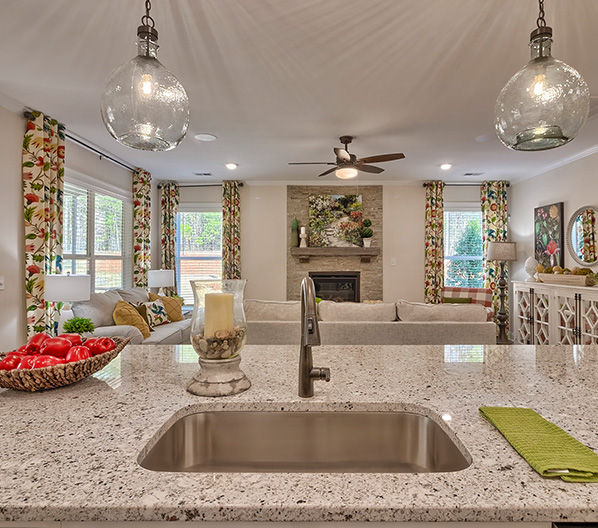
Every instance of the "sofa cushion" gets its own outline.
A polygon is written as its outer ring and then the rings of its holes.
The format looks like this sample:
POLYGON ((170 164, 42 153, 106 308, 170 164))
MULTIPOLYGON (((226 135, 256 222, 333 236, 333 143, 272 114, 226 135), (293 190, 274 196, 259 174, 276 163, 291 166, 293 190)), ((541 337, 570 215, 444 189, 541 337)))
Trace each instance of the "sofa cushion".
POLYGON ((170 323, 165 307, 161 300, 156 300, 154 301, 150 301, 136 305, 135 307, 151 329, 161 325, 170 323))
POLYGON ((148 338, 144 339, 143 344, 179 344, 183 343, 181 328, 178 323, 170 323, 155 327, 148 338))
POLYGON ((276 301, 254 300, 246 300, 244 303, 244 308, 247 321, 299 321, 301 316, 301 310, 300 301, 276 301))
POLYGON ((484 306, 479 304, 431 304, 411 302, 403 300, 399 300, 397 304, 397 315, 401 321, 421 322, 440 321, 473 322, 483 322, 487 320, 487 314, 484 306))
POLYGON ((123 289, 115 290, 121 297, 125 301, 135 304, 140 303, 147 302, 151 300, 146 289, 142 288, 130 288, 128 289, 123 289))
POLYGON ((150 292, 149 297, 150 301, 160 300, 164 304, 168 317, 170 321, 175 322, 180 321, 184 319, 182 312, 182 307, 183 299, 179 297, 160 296, 150 292))
POLYGON ((147 339, 150 335, 150 329, 147 322, 144 319, 135 306, 125 301, 121 300, 115 306, 113 314, 114 322, 118 325, 126 325, 133 326, 139 329, 145 339, 147 339))
POLYGON ((112 290, 102 293, 92 293, 89 301, 75 302, 72 306, 72 310, 75 317, 88 318, 93 322, 96 327, 103 326, 114 326, 113 313, 117 303, 123 300, 117 291, 112 290))
POLYGON ((370 321, 389 322, 396 321, 396 309, 394 303, 378 303, 372 304, 349 302, 322 301, 318 304, 319 318, 323 321, 370 321))

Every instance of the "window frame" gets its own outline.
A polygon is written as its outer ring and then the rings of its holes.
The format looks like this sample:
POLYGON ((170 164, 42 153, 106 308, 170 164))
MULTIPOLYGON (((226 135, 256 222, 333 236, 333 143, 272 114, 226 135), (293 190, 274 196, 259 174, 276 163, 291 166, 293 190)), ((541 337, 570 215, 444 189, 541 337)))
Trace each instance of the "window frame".
MULTIPOLYGON (((480 202, 449 202, 444 204, 443 211, 443 233, 445 228, 445 220, 444 213, 451 212, 475 212, 480 214, 480 222, 482 222, 482 214, 480 202)), ((469 255, 446 255, 445 245, 443 251, 443 258, 444 262, 449 261, 479 261, 483 263, 484 258, 483 254, 479 256, 469 255)), ((446 274, 447 266, 444 266, 444 275, 443 279, 446 283, 446 274)), ((477 287, 484 288, 483 282, 478 286, 469 286, 472 287, 477 287)))
MULTIPOLYGON (((133 217, 133 205, 132 196, 115 187, 108 185, 95 185, 89 182, 87 178, 80 174, 76 176, 69 172, 65 173, 65 184, 76 187, 86 192, 87 202, 87 221, 86 254, 63 253, 63 261, 70 260, 74 262, 83 261, 87 263, 87 272, 90 276, 90 283, 91 293, 100 293, 113 289, 128 288, 132 287, 133 277, 133 243, 132 239, 133 217), (97 195, 109 196, 122 202, 122 252, 120 256, 114 255, 95 255, 95 221, 96 199, 97 195), (97 260, 113 260, 122 262, 122 280, 120 287, 96 290, 96 264, 97 260)), ((76 240, 76 215, 73 214, 73 248, 76 240)), ((63 265, 63 271, 73 272, 71 270, 65 270, 63 265)))

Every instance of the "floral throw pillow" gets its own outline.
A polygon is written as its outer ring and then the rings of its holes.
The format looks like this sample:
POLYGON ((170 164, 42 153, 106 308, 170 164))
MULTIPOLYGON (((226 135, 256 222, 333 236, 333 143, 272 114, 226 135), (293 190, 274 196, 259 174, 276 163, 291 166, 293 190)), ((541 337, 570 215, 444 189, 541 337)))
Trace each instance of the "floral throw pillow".
POLYGON ((137 307, 138 311, 147 322, 150 328, 153 328, 160 325, 165 324, 170 322, 164 305, 161 300, 149 301, 151 302, 140 303, 137 307))

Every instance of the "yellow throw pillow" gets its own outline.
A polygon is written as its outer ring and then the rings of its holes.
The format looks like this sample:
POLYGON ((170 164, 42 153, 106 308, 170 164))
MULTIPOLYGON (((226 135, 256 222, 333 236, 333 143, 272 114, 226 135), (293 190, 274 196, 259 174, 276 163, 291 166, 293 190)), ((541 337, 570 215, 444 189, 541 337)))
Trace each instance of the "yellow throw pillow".
POLYGON ((167 315, 171 322, 182 321, 184 318, 182 312, 182 305, 183 299, 179 297, 160 296, 154 293, 149 293, 149 301, 161 300, 166 310, 167 315))
POLYGON ((145 339, 150 336, 150 329, 147 323, 133 305, 125 301, 118 301, 113 312, 113 318, 116 325, 128 325, 133 326, 139 329, 145 339))

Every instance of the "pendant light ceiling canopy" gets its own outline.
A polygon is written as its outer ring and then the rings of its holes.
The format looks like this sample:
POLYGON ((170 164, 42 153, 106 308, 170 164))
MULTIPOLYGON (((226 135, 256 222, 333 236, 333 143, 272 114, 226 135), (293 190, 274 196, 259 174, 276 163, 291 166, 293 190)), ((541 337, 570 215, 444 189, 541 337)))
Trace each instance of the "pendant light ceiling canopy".
POLYGON ((499 94, 495 108, 495 127, 499 138, 504 145, 514 150, 531 151, 552 149, 564 145, 575 138, 587 119, 589 111, 590 94, 588 85, 577 70, 565 63, 551 56, 552 29, 546 25, 544 9, 544 0, 539 0, 539 15, 537 19, 537 28, 530 34, 530 44, 531 58, 528 64, 511 78, 499 94))
POLYGON ((112 72, 107 82, 101 101, 101 112, 103 121, 108 131, 119 143, 135 149, 153 151, 166 151, 175 148, 183 139, 187 131, 189 123, 189 101, 184 88, 177 78, 166 69, 157 58, 158 35, 153 18, 150 16, 151 4, 150 0, 145 0, 146 13, 141 19, 142 25, 137 28, 138 43, 138 55, 112 72))

